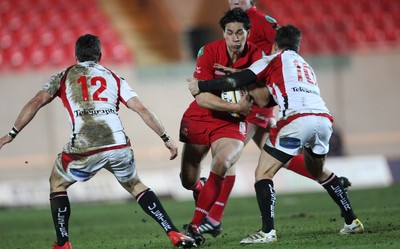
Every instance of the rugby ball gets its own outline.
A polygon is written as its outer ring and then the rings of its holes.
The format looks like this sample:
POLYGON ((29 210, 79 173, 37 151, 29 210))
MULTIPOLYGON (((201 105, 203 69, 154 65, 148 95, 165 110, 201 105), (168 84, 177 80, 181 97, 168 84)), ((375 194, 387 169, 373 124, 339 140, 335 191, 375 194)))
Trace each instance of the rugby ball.
POLYGON ((221 96, 222 99, 227 102, 232 103, 238 103, 243 96, 248 93, 247 88, 243 87, 233 91, 222 91, 221 96))
MULTIPOLYGON (((247 88, 245 87, 243 87, 233 91, 222 91, 221 94, 221 98, 225 101, 231 103, 238 103, 243 96, 248 93, 247 88)), ((239 117, 240 115, 237 113, 231 113, 231 115, 235 117, 239 117)))

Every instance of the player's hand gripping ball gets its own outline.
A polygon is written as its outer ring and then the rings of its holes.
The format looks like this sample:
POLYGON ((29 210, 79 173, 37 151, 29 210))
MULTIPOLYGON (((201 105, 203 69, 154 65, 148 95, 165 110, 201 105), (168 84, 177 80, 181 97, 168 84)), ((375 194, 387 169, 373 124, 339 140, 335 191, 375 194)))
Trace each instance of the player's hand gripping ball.
MULTIPOLYGON (((246 87, 243 87, 233 91, 222 91, 221 96, 222 99, 227 102, 232 103, 238 103, 242 97, 248 93, 248 91, 246 87)), ((235 117, 239 117, 241 115, 237 113, 231 113, 231 115, 235 117)))

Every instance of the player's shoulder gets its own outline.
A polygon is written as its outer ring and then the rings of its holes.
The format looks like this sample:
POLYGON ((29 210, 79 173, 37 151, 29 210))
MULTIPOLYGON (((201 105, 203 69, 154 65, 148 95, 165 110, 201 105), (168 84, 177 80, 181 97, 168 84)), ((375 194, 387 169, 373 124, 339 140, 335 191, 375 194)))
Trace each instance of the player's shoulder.
POLYGON ((205 48, 212 50, 218 49, 225 48, 226 44, 225 40, 221 39, 220 40, 216 40, 209 43, 205 45, 205 48))
POLYGON ((262 51, 262 49, 261 49, 254 43, 250 41, 247 41, 247 45, 249 49, 249 50, 262 51))
POLYGON ((97 64, 93 66, 101 73, 105 75, 110 75, 115 78, 118 78, 122 80, 126 80, 125 79, 117 74, 117 72, 110 68, 101 64, 97 63, 97 64))
POLYGON ((226 45, 224 40, 217 40, 208 43, 200 48, 198 52, 197 57, 198 58, 203 55, 206 54, 216 54, 218 50, 225 49, 225 47, 226 45))
POLYGON ((73 68, 76 64, 72 65, 71 65, 61 70, 54 73, 50 76, 50 81, 62 80, 60 79, 69 72, 71 68, 73 68))
POLYGON ((265 56, 265 54, 261 48, 252 42, 251 41, 247 41, 247 45, 248 49, 247 48, 248 53, 247 54, 258 57, 262 58, 261 57, 265 56))
POLYGON ((250 18, 250 19, 257 20, 257 22, 268 23, 272 25, 277 25, 277 23, 276 19, 266 14, 259 10, 254 6, 252 6, 247 12, 250 18))

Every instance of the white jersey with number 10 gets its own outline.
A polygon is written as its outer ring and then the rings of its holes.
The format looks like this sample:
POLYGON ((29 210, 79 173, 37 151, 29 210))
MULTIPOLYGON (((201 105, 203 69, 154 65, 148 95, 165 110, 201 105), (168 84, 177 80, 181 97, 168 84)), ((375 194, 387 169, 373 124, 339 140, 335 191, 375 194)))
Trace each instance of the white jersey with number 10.
POLYGON ((279 119, 281 119, 292 115, 306 113, 330 113, 320 95, 320 91, 318 85, 316 77, 313 70, 305 60, 297 53, 291 50, 286 50, 272 56, 265 57, 254 63, 249 67, 257 76, 258 81, 265 82, 268 88, 270 93, 279 107, 279 119))

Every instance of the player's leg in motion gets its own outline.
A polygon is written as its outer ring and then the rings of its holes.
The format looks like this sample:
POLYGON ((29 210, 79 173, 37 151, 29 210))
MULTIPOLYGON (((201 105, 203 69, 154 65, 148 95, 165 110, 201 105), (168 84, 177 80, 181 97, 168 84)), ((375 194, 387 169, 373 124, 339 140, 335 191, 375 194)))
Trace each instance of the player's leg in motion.
POLYGON ((201 233, 210 233, 213 237, 217 237, 221 233, 222 229, 222 217, 225 209, 228 202, 229 197, 234 185, 236 177, 235 172, 235 164, 228 171, 223 182, 220 192, 207 217, 204 220, 199 228, 201 233))
MULTIPOLYGON (((248 126, 248 131, 246 135, 246 145, 250 141, 249 136, 262 151, 265 141, 269 134, 269 127, 265 128, 249 123, 248 126)), ((306 168, 304 162, 304 158, 303 154, 298 154, 300 155, 295 156, 287 163, 283 167, 294 172, 295 173, 308 178, 315 181, 317 179, 310 174, 306 168)), ((346 177, 342 176, 343 177, 338 177, 342 184, 344 188, 345 192, 347 192, 349 187, 351 186, 351 182, 346 177)), ((273 124, 275 123, 273 120, 273 124)))
POLYGON ((274 186, 272 179, 273 177, 283 164, 283 163, 278 160, 274 157, 268 154, 263 150, 261 153, 258 164, 255 174, 256 178, 255 188, 256 196, 259 208, 261 215, 262 223, 262 227, 259 231, 240 241, 240 244, 248 244, 267 243, 271 243, 277 241, 277 237, 276 232, 274 226, 274 210, 276 201, 276 197, 275 193, 274 186))
POLYGON ((344 228, 340 230, 340 234, 346 234, 363 233, 364 229, 363 225, 354 213, 349 199, 339 178, 334 174, 324 168, 325 156, 315 155, 310 148, 304 148, 304 155, 305 163, 307 168, 313 176, 317 178, 319 182, 326 190, 334 201, 339 207, 344 218, 345 223, 344 228))
POLYGON ((189 225, 186 233, 193 237, 201 243, 203 243, 204 239, 199 232, 199 228, 205 218, 211 209, 220 194, 224 181, 226 173, 238 160, 242 152, 244 146, 243 142, 237 139, 223 137, 216 140, 211 144, 212 156, 213 154, 211 165, 211 171, 207 180, 201 192, 200 192, 192 220, 189 225))
MULTIPOLYGON (((221 233, 222 229, 222 221, 223 213, 226 207, 229 197, 234 185, 236 178, 236 166, 234 165, 227 171, 224 182, 217 199, 213 205, 208 215, 204 220, 199 229, 201 233, 208 233, 215 237, 221 233)), ((264 133, 265 129, 257 125, 247 122, 247 130, 246 132, 245 145, 253 139, 255 143, 259 146, 264 143, 265 138, 267 137, 268 133, 264 133)))
POLYGON ((195 203, 197 202, 198 196, 204 185, 207 178, 200 178, 201 170, 201 162, 207 154, 209 150, 209 147, 204 145, 190 144, 185 143, 183 146, 180 177, 182 185, 185 189, 192 190, 195 203))
POLYGON ((156 195, 152 190, 142 183, 137 174, 135 177, 127 182, 120 182, 121 185, 130 193, 135 197, 138 203, 146 214, 153 218, 165 231, 169 237, 171 241, 174 246, 186 248, 190 248, 195 245, 195 241, 191 238, 179 232, 175 226, 156 195))
MULTIPOLYGON (((309 173, 305 166, 304 161, 304 157, 303 153, 293 157, 288 163, 283 166, 292 171, 298 174, 311 179, 313 180, 317 180, 316 178, 309 173)), ((337 177, 338 179, 341 183, 343 187, 345 192, 347 193, 348 189, 351 185, 351 182, 346 177, 342 176, 341 177, 337 177)))
POLYGON ((68 223, 71 211, 70 210, 70 206, 69 199, 67 193, 67 189, 72 183, 65 181, 58 173, 54 166, 50 178, 50 203, 52 216, 56 234, 57 242, 53 245, 53 249, 71 249, 72 247, 69 241, 68 223))

